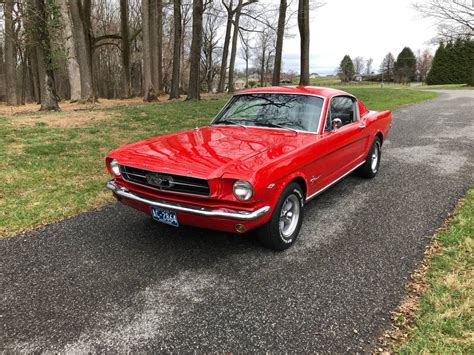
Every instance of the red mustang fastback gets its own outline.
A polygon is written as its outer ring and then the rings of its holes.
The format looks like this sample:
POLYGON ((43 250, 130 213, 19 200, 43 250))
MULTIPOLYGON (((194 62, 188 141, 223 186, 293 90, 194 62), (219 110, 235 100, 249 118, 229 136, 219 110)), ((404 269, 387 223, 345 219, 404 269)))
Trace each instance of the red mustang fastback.
POLYGON ((373 178, 379 170, 382 144, 387 137, 391 123, 391 113, 369 111, 363 103, 348 93, 334 89, 315 87, 268 87, 242 91, 232 97, 210 125, 153 138, 116 149, 107 156, 106 165, 113 179, 106 184, 118 200, 150 215, 156 220, 173 226, 188 225, 235 233, 243 233, 255 229, 258 238, 264 246, 283 251, 296 241, 303 219, 303 206, 310 200, 347 175, 356 170, 362 177, 373 178))

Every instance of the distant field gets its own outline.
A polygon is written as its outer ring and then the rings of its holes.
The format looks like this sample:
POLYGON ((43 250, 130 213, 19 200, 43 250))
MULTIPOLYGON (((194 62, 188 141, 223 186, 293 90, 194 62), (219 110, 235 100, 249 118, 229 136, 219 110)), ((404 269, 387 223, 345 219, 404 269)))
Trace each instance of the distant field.
MULTIPOLYGON (((342 83, 339 78, 335 76, 329 77, 322 77, 310 79, 310 85, 317 86, 325 86, 330 87, 339 88, 344 90, 356 87, 377 87, 379 88, 383 85, 379 82, 370 82, 366 81, 350 83, 342 83)), ((427 85, 422 83, 418 83, 406 84, 404 85, 392 82, 384 82, 383 84, 384 88, 397 88, 406 89, 408 88, 418 90, 422 89, 423 90, 450 89, 448 90, 474 90, 474 86, 469 86, 465 84, 432 85, 427 85)))
MULTIPOLYGON (((113 149, 125 144, 187 128, 206 125, 230 97, 226 95, 212 95, 204 98, 201 102, 165 101, 149 104, 139 104, 140 100, 133 100, 133 106, 123 106, 114 108, 89 110, 86 105, 83 110, 58 113, 34 113, 0 117, 0 179, 2 183, 0 190, 0 236, 12 235, 17 232, 67 217, 105 204, 113 200, 110 192, 105 190, 104 185, 108 178, 104 162, 105 155, 113 149)), ((436 97, 435 93, 403 89, 352 86, 345 89, 364 101, 369 108, 375 110, 388 110, 436 97)))

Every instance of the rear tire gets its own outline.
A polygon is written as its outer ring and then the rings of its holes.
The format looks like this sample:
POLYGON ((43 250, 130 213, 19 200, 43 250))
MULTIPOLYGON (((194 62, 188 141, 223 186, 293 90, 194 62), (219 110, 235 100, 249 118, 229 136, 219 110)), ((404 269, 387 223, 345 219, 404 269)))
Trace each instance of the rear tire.
POLYGON ((379 137, 375 137, 371 149, 370 149, 365 162, 357 171, 358 175, 365 178, 372 178, 376 176, 379 170, 380 165, 381 153, 381 142, 379 137))
POLYGON ((267 248, 279 251, 287 250, 295 241, 299 233, 303 219, 303 193, 299 184, 293 182, 286 187, 278 200, 270 220, 264 225, 256 230, 257 238, 261 244, 267 248))

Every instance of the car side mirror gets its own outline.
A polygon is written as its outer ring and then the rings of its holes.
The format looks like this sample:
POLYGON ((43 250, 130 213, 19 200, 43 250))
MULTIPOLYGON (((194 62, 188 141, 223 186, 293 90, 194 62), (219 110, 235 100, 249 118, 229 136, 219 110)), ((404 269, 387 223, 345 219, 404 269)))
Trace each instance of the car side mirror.
POLYGON ((331 127, 332 131, 336 131, 338 128, 342 127, 342 120, 338 118, 334 118, 333 120, 332 118, 331 127))

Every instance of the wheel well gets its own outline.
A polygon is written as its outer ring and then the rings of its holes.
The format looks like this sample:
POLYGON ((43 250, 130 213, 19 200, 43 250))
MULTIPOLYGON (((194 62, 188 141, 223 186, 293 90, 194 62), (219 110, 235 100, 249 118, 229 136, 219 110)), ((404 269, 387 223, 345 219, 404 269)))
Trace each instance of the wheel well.
POLYGON ((300 186, 303 191, 304 198, 306 198, 307 194, 306 182, 305 181, 302 177, 297 177, 295 178, 288 183, 290 183, 294 182, 300 185, 300 186))
POLYGON ((379 132, 376 134, 376 138, 377 136, 380 140, 381 144, 383 143, 383 136, 381 132, 379 132))

